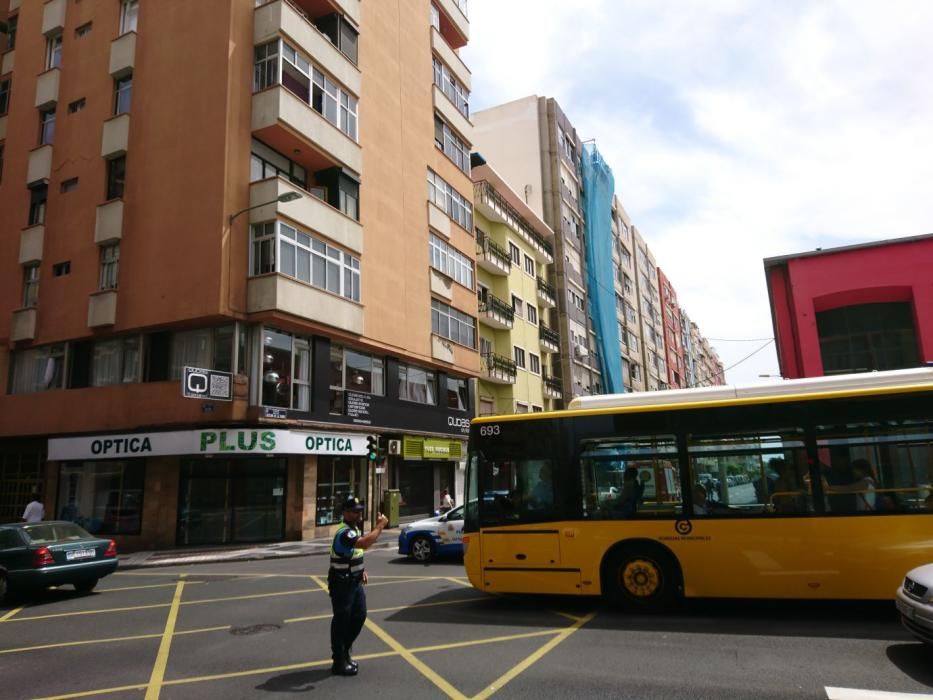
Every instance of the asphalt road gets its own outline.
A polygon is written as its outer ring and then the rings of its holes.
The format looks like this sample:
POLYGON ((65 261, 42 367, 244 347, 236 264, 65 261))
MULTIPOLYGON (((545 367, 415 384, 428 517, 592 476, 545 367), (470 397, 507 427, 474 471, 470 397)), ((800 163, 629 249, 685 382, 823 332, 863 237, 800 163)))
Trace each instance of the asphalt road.
POLYGON ((126 571, 104 579, 95 593, 84 597, 64 588, 0 609, 0 698, 55 697, 148 698, 266 698, 278 695, 329 698, 348 693, 360 698, 663 698, 872 698, 854 689, 915 694, 906 697, 933 697, 933 651, 911 640, 898 624, 892 604, 691 601, 679 614, 655 617, 618 614, 591 600, 545 597, 499 597, 482 594, 467 586, 459 561, 420 565, 398 558, 392 549, 368 553, 370 622, 353 649, 361 670, 357 678, 333 678, 329 672, 329 599, 320 587, 328 565, 326 556, 126 571))

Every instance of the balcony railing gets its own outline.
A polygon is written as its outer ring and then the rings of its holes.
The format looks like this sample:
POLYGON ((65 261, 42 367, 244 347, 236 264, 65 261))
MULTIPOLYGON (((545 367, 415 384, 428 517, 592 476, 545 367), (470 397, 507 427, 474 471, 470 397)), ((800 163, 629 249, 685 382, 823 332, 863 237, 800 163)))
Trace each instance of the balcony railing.
POLYGON ((522 236, 526 241, 545 255, 552 263, 554 252, 553 245, 534 230, 514 208, 498 194, 494 188, 485 181, 481 181, 474 184, 475 200, 483 203, 499 215, 502 219, 522 236))
POLYGON ((515 362, 507 357, 492 353, 485 353, 481 355, 482 367, 489 378, 507 383, 514 383, 517 373, 517 368, 515 362))
POLYGON ((510 323, 514 322, 514 310, 512 306, 499 298, 492 295, 487 295, 483 298, 479 298, 478 303, 480 313, 491 313, 502 317, 510 323))
POLYGON ((558 333, 552 329, 542 324, 539 327, 539 333, 541 340, 558 347, 560 342, 558 333))
POLYGON ((544 373, 543 377, 543 381, 546 393, 559 398, 562 396, 562 379, 559 377, 550 376, 544 373))
POLYGON ((552 299, 556 299, 556 292, 554 286, 549 283, 541 277, 537 277, 537 290, 552 299))
POLYGON ((485 256, 494 258, 510 269, 512 264, 510 254, 484 232, 477 230, 476 235, 477 252, 485 255, 485 256))

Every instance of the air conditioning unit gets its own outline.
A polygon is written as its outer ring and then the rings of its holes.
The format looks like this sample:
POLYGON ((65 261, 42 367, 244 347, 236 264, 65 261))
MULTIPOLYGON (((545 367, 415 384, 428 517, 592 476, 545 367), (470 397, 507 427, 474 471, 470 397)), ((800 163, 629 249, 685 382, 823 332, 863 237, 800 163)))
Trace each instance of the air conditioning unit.
POLYGON ((387 450, 389 455, 400 455, 402 452, 402 441, 395 439, 393 440, 388 440, 388 446, 387 450))
POLYGON ((581 345, 576 345, 574 348, 574 353, 576 357, 580 358, 584 358, 588 356, 588 352, 587 348, 581 345))

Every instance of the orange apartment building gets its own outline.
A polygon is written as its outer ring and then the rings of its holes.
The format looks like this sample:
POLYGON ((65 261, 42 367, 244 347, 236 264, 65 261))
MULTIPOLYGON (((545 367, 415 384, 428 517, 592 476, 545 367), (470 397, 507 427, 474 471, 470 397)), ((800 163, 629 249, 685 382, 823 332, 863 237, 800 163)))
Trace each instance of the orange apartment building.
POLYGON ((0 468, 0 521, 18 520, 30 489, 41 487, 48 517, 75 520, 91 531, 115 536, 124 549, 307 538, 328 532, 349 492, 378 503, 385 488, 400 488, 403 511, 433 510, 441 488, 454 486, 472 412, 471 379, 478 374, 475 291, 453 280, 446 264, 458 252, 473 259, 468 70, 456 53, 470 35, 464 0, 198 0, 0 0, 0 468), (389 456, 382 470, 367 460, 368 436, 376 436, 389 456))

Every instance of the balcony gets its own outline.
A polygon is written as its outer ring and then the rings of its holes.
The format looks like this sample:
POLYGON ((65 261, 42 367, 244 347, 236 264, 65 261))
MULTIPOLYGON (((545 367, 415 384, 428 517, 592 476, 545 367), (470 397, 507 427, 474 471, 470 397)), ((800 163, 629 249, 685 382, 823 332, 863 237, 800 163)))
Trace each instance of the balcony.
POLYGON ((45 226, 40 224, 28 227, 22 230, 21 235, 18 263, 23 264, 41 262, 43 253, 45 226))
POLYGON ((485 180, 474 183, 474 207, 489 220, 507 225, 528 244, 532 247, 535 258, 540 264, 553 264, 554 260, 553 244, 535 231, 515 209, 497 193, 495 189, 485 180))
POLYGON ((95 234, 94 242, 101 245, 118 241, 122 238, 122 227, 124 203, 122 199, 117 199, 98 206, 96 211, 95 234))
POLYGON ((361 224, 308 192, 281 178, 271 178, 250 184, 249 207, 268 202, 272 203, 250 211, 249 216, 250 223, 258 223, 275 219, 280 216, 287 217, 309 232, 316 232, 336 243, 358 254, 363 254, 363 229, 361 224), (302 198, 288 202, 272 202, 280 196, 289 192, 301 193, 302 198))
POLYGON ((454 52, 436 29, 432 27, 431 32, 431 45, 432 49, 449 69, 454 76, 467 90, 471 90, 471 72, 456 52, 454 52))
POLYGON ((552 353, 560 353, 560 342, 558 333, 545 325, 541 324, 539 327, 539 343, 542 350, 552 353))
POLYGON ((479 320, 486 325, 501 330, 509 330, 513 328, 514 315, 514 311, 511 305, 500 299, 488 293, 484 298, 479 298, 478 302, 479 320))
POLYGON ((499 384, 515 384, 517 372, 516 364, 509 358, 493 353, 485 353, 481 355, 481 370, 484 380, 499 384))
POLYGON ((362 306, 338 296, 318 289, 283 275, 269 274, 257 277, 252 277, 248 280, 247 295, 247 310, 250 314, 268 311, 281 311, 302 318, 322 323, 361 336, 364 331, 364 315, 362 306))
POLYGON ((5 52, 0 59, 0 75, 5 75, 9 73, 14 69, 15 59, 15 49, 5 52))
POLYGON ((308 104, 281 85, 275 85, 252 95, 252 131, 256 137, 281 153, 294 153, 293 159, 312 171, 320 170, 338 163, 357 173, 362 173, 362 151, 359 145, 326 120, 308 104))
POLYGON ((89 328, 95 328, 115 325, 116 316, 117 291, 114 289, 92 293, 89 298, 88 313, 88 317, 87 324, 89 328))
POLYGON ((10 331, 10 338, 11 342, 16 342, 28 340, 33 340, 35 337, 37 314, 37 309, 33 307, 16 310, 13 313, 10 331))
POLYGON ((288 42, 313 59, 316 64, 350 92, 356 95, 361 95, 361 74, 358 68, 332 44, 330 40, 290 2, 286 0, 279 0, 257 7, 254 16, 254 44, 258 46, 280 37, 287 37, 288 42))
POLYGON ((102 138, 101 156, 107 159, 117 158, 126 154, 128 146, 128 136, 130 121, 130 115, 125 113, 109 119, 103 123, 102 138))
POLYGON ((507 276, 511 271, 512 262, 509 253, 482 231, 477 230, 476 237, 477 265, 491 274, 501 276, 507 276))
POLYGON ((544 395, 546 398, 557 399, 557 400, 562 399, 562 381, 560 377, 555 377, 544 374, 543 377, 543 385, 544 395))
POLYGON ((39 109, 47 109, 56 105, 59 98, 59 87, 61 70, 58 68, 53 68, 42 73, 38 76, 36 86, 36 96, 34 106, 39 109))
POLYGON ((110 75, 115 79, 124 77, 132 73, 135 67, 135 62, 136 40, 137 36, 135 32, 127 32, 111 42, 109 69, 110 75))
POLYGON ((541 277, 537 277, 537 298, 545 306, 549 308, 557 308, 556 295, 556 291, 554 287, 541 277))
POLYGON ((29 186, 43 181, 47 182, 50 176, 52 159, 52 145, 44 145, 30 151, 28 156, 26 185, 29 186))
POLYGON ((469 40, 469 21, 465 14, 466 0, 436 0, 442 12, 441 23, 441 33, 445 39, 454 49, 458 49, 467 44, 469 40))
POLYGON ((41 30, 43 34, 47 36, 63 30, 65 23, 66 0, 46 0, 43 10, 43 17, 41 30))
POLYGON ((456 106, 435 83, 433 86, 433 102, 434 106, 444 119, 460 136, 468 145, 472 145, 473 141, 473 125, 459 110, 456 106))

